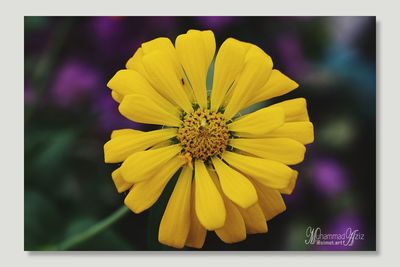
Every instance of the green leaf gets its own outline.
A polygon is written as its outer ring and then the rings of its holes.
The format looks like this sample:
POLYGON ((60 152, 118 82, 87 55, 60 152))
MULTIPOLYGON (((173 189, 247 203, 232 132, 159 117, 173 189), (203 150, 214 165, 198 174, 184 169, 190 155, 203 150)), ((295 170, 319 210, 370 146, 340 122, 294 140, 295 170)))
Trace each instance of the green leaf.
POLYGON ((50 173, 55 170, 59 168, 65 159, 70 153, 77 136, 76 132, 72 130, 65 130, 56 132, 52 134, 48 135, 48 137, 45 141, 41 142, 36 155, 33 159, 32 163, 34 168, 39 171, 42 170, 46 173, 50 173))

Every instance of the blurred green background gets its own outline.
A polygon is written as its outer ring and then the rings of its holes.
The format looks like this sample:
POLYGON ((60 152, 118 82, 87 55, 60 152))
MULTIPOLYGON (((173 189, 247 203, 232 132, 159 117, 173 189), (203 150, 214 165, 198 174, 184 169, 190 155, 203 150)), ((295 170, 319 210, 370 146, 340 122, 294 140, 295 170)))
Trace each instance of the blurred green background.
MULTIPOLYGON (((149 131, 152 127, 131 122, 121 116, 105 85, 118 69, 122 69, 141 43, 163 35, 174 41, 175 37, 191 28, 214 30, 218 47, 229 36, 258 45, 272 57, 275 67, 299 83, 299 89, 263 105, 301 96, 307 99, 310 116, 315 128, 315 143, 308 145, 305 161, 294 168, 300 172, 295 192, 290 196, 285 196, 287 211, 268 223, 269 233, 261 235, 249 235, 245 241, 232 245, 225 244, 209 231, 203 250, 376 250, 376 118, 376 17, 25 17, 25 46, 24 87, 25 119, 25 250, 47 250, 106 217, 122 205, 124 196, 117 193, 111 179, 111 172, 116 167, 103 162, 103 145, 109 138, 112 130, 129 127, 149 131), (326 233, 341 233, 349 227, 364 234, 364 239, 350 247, 305 245, 305 231, 308 226, 319 227, 326 233)), ((173 180, 155 206, 139 215, 130 212, 115 224, 95 237, 72 248, 74 250, 171 250, 157 241, 158 226, 173 185, 173 180)))

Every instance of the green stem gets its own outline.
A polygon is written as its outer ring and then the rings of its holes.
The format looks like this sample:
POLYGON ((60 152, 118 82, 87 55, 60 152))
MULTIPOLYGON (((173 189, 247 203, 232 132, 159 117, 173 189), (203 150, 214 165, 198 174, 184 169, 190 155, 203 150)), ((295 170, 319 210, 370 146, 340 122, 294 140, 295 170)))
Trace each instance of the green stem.
POLYGON ((126 206, 122 206, 122 207, 118 209, 110 215, 101 221, 95 224, 89 228, 84 231, 64 240, 64 241, 54 247, 55 250, 68 250, 85 241, 93 237, 109 227, 125 215, 130 210, 126 206))

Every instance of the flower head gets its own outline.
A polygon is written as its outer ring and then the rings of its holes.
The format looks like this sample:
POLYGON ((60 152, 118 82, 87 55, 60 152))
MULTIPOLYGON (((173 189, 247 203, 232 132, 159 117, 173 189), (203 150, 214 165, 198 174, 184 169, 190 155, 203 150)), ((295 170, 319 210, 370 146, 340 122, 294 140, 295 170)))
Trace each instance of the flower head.
POLYGON ((255 45, 230 38, 223 43, 216 55, 211 93, 207 91, 206 82, 209 68, 214 58, 216 48, 214 34, 210 31, 190 30, 176 38, 175 47, 168 38, 158 38, 143 44, 126 64, 126 69, 118 71, 108 84, 114 99, 120 103, 119 110, 123 116, 136 122, 162 125, 159 130, 145 132, 129 129, 115 130, 104 147, 106 163, 123 163, 111 175, 119 192, 129 190, 124 203, 136 214, 149 208, 157 201, 169 180, 176 174, 178 178, 159 226, 159 241, 164 244, 179 248, 186 246, 202 248, 207 230, 215 232, 223 242, 232 243, 244 240, 247 234, 268 232, 266 222, 287 209, 280 194, 290 194, 294 187, 298 173, 287 165, 300 163, 304 159, 305 145, 313 141, 313 125, 309 120, 305 99, 299 98, 278 103, 242 116, 240 111, 256 103, 285 94, 297 88, 298 84, 274 68, 271 58, 261 49, 255 45))

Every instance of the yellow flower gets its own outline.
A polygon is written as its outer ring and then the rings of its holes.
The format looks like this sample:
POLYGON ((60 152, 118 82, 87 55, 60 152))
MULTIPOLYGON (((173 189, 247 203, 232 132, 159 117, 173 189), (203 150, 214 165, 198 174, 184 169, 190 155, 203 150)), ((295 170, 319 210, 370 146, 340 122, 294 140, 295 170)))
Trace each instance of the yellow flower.
POLYGON ((299 164, 304 158, 305 145, 313 142, 313 125, 309 120, 305 98, 293 99, 266 107, 241 117, 240 111, 256 103, 285 94, 297 88, 298 84, 274 68, 271 58, 261 49, 255 45, 230 38, 223 43, 216 55, 211 93, 207 93, 206 82, 209 68, 214 58, 216 46, 213 31, 190 30, 185 34, 179 35, 175 41, 175 47, 168 38, 158 38, 143 44, 126 64, 126 69, 118 71, 108 84, 114 99, 120 103, 119 110, 122 115, 135 122, 162 125, 161 129, 148 132, 129 129, 115 130, 104 147, 105 162, 123 164, 111 174, 118 192, 129 191, 124 202, 136 214, 149 208, 155 203, 174 174, 180 174, 161 221, 159 229, 159 242, 178 248, 186 246, 199 248, 203 246, 207 230, 216 232, 220 239, 228 244, 246 239, 246 234, 263 233, 267 232, 266 222, 286 210, 281 194, 290 194, 294 188, 298 173, 287 165, 299 164))

